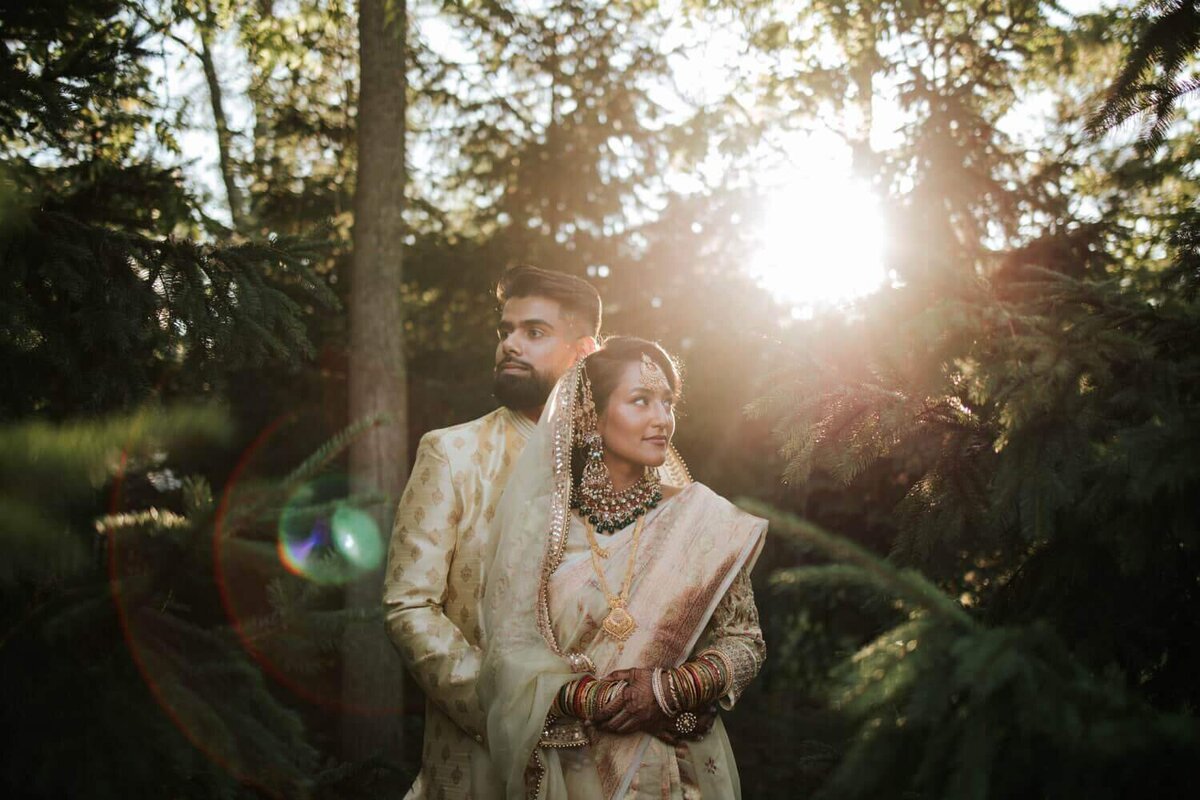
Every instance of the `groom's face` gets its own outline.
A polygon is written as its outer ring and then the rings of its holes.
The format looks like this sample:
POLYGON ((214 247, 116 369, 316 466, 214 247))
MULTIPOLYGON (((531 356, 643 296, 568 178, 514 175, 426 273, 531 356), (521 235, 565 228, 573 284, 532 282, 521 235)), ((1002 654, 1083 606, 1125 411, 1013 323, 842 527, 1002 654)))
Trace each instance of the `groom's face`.
POLYGON ((570 316, 564 315, 558 302, 539 296, 511 298, 505 303, 497 333, 499 340, 496 352, 494 392, 502 404, 515 410, 528 412, 544 405, 555 383, 582 352, 587 335, 581 332, 581 325, 570 316))

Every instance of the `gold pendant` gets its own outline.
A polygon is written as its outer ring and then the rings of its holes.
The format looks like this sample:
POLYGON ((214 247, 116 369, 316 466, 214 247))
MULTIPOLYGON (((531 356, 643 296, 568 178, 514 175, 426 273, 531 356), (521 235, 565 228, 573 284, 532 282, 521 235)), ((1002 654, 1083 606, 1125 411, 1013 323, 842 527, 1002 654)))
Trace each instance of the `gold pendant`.
POLYGON ((637 627, 636 622, 625 608, 618 606, 613 608, 603 621, 602 628, 606 633, 618 641, 622 642, 626 641, 637 627))

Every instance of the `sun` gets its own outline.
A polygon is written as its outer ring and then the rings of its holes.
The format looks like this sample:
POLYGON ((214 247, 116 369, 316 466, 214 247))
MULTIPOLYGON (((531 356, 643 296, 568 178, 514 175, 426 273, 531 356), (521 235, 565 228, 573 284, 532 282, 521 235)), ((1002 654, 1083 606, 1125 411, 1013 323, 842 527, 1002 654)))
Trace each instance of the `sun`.
POLYGON ((878 290, 887 278, 885 262, 886 232, 878 198, 862 183, 827 162, 825 168, 792 169, 775 178, 766 189, 756 227, 759 246, 750 262, 749 271, 780 301, 791 305, 796 316, 805 316, 822 307, 839 306, 878 290))

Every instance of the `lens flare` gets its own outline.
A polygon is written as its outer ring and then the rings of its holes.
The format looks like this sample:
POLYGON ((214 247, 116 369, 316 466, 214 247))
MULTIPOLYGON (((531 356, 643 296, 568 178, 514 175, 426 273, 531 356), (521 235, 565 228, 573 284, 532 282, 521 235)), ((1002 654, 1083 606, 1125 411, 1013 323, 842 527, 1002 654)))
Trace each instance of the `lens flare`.
MULTIPOLYGON (((155 701, 180 733, 211 761, 239 781, 268 798, 294 797, 306 790, 304 774, 298 769, 280 768, 278 764, 262 765, 244 756, 262 743, 258 735, 253 742, 227 720, 248 710, 234 705, 247 696, 232 697, 223 684, 223 676, 240 666, 236 649, 226 649, 220 637, 214 637, 205 627, 168 609, 168 603, 159 603, 152 587, 156 579, 151 566, 163 560, 160 538, 116 529, 107 531, 107 563, 110 593, 129 655, 155 701)), ((109 516, 119 514, 125 506, 124 488, 130 447, 123 448, 108 503, 109 516)))
POLYGON ((352 581, 378 567, 383 560, 383 546, 378 526, 370 514, 355 507, 341 496, 345 491, 345 479, 323 478, 300 487, 292 496, 280 517, 278 547, 280 560, 289 572, 322 585, 336 585, 352 581))
POLYGON ((334 513, 332 522, 334 547, 359 573, 372 571, 382 563, 384 553, 379 529, 373 517, 366 512, 348 505, 342 505, 334 513))
MULTIPOLYGON (((361 578, 373 580, 384 559, 386 542, 373 515, 352 497, 347 476, 328 473, 295 487, 280 501, 268 484, 250 477, 261 453, 312 423, 312 418, 295 412, 270 424, 243 453, 221 496, 213 534, 214 573, 222 605, 242 646, 272 679, 303 699, 334 713, 373 717, 408 714, 408 708, 380 703, 364 704, 345 702, 338 654, 330 650, 330 624, 336 624, 344 603, 342 587, 361 578)), ((346 619, 340 624, 382 627, 378 618, 346 619)), ((390 497, 381 507, 395 503, 390 497)))

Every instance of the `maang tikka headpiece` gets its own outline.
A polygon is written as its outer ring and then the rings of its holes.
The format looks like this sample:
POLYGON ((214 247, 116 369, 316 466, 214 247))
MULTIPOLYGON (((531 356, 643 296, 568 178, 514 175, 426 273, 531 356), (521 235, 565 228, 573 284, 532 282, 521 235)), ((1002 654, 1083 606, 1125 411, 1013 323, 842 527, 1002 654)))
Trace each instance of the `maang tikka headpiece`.
POLYGON ((662 369, 647 353, 643 353, 640 368, 642 385, 653 391, 670 391, 670 383, 662 369))
MULTIPOLYGON (((604 450, 603 440, 598 431, 598 419, 590 381, 585 365, 581 365, 579 396, 574 415, 573 445, 581 450, 585 461, 579 486, 572 488, 571 507, 579 510, 586 521, 594 526, 597 533, 612 533, 622 529, 656 506, 662 499, 661 485, 656 469, 646 469, 642 477, 631 486, 620 493, 616 492, 606 465, 603 460, 604 450)), ((645 362, 649 359, 643 354, 642 375, 645 384, 647 372, 645 362)), ((653 361, 649 362, 663 382, 667 381, 653 361)))

